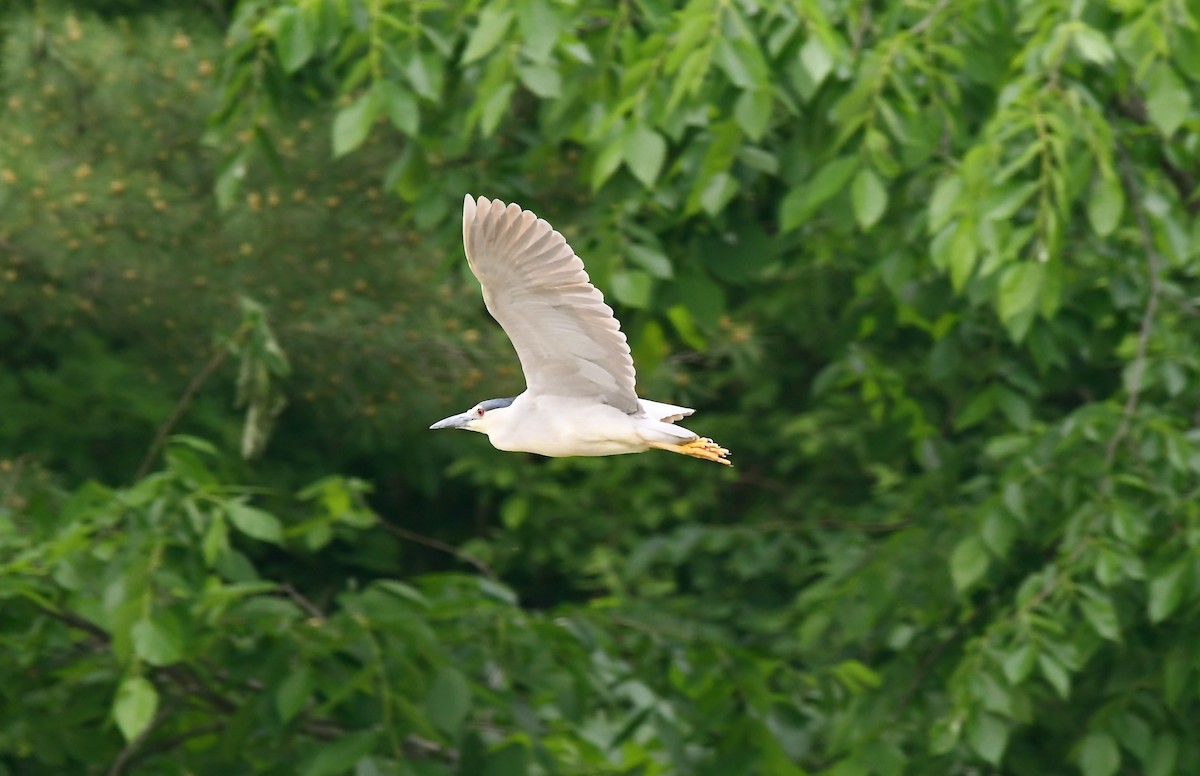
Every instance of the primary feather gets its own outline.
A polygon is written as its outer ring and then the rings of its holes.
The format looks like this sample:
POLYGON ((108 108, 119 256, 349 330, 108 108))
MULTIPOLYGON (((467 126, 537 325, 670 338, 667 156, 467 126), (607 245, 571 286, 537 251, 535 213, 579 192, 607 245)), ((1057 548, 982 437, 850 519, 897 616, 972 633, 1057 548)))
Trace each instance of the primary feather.
POLYGON ((463 234, 468 264, 481 284, 486 308, 506 332, 516 351, 531 394, 593 399, 632 415, 640 410, 635 390, 635 371, 628 343, 611 308, 604 302, 602 293, 592 285, 582 262, 563 237, 544 220, 517 206, 481 197, 474 201, 468 194, 464 203, 463 234))

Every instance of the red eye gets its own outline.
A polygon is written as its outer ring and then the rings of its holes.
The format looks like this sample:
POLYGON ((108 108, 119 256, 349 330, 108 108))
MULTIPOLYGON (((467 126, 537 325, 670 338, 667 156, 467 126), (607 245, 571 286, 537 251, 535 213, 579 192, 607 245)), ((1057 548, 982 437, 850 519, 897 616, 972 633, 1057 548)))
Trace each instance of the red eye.
POLYGON ((484 416, 485 412, 485 410, 481 407, 477 407, 476 412, 477 416, 482 417, 484 416))

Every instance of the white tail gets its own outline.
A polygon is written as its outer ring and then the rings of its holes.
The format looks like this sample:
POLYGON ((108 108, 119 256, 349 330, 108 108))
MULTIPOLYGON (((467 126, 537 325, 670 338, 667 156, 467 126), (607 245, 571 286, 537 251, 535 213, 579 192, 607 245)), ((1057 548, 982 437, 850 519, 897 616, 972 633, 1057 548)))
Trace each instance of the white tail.
POLYGON ((647 417, 666 423, 673 423, 695 413, 694 409, 643 399, 639 399, 639 405, 647 417))

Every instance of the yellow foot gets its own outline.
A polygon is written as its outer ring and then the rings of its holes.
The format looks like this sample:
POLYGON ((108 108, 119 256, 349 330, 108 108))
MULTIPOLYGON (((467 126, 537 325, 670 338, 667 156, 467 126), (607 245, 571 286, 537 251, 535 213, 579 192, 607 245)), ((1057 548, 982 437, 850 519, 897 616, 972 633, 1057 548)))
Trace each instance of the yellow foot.
POLYGON ((722 447, 709 438, 702 437, 683 445, 676 445, 661 443, 653 443, 651 447, 716 462, 729 466, 733 464, 725 458, 729 455, 729 450, 722 447))

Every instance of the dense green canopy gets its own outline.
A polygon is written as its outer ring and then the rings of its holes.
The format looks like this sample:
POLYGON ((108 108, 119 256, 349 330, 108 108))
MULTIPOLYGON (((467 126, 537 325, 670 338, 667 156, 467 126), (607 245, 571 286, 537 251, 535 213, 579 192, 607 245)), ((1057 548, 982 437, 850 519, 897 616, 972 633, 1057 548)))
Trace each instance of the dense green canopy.
POLYGON ((731 774, 1200 774, 1200 553, 1200 12, 1187 0, 846 0, 215 0, 203 4, 11 2, 0 10, 0 659, 0 774, 731 774), (689 426, 733 449, 733 470, 667 454, 555 460, 496 452, 478 435, 426 432, 430 421, 523 387, 516 360, 465 269, 457 211, 466 192, 522 203, 566 234, 630 335, 642 395, 698 408, 689 426))

